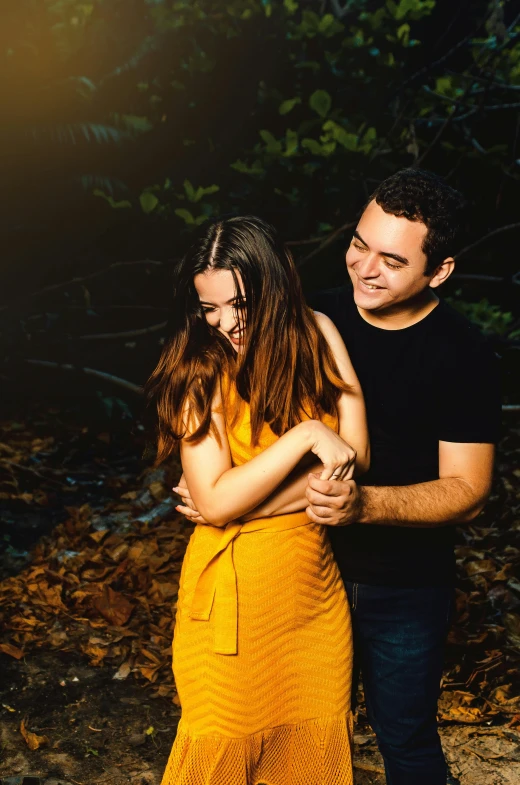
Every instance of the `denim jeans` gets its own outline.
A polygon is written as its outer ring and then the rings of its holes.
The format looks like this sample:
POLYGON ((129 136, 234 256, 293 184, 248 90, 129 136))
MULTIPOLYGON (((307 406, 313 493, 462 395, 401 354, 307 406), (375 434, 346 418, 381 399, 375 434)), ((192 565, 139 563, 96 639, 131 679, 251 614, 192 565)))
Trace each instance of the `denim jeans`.
POLYGON ((444 648, 453 598, 453 589, 446 587, 394 588, 354 583, 346 581, 345 585, 350 602, 354 637, 354 697, 361 670, 368 719, 376 735, 379 748, 384 757, 387 785, 446 785, 447 769, 437 730, 436 714, 442 673, 444 648))

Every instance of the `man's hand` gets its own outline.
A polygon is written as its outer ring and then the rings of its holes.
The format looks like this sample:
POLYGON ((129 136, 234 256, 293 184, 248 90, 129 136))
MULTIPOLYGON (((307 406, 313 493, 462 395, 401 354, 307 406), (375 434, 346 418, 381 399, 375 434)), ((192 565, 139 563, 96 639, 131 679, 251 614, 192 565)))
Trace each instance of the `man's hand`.
POLYGON ((309 474, 306 495, 309 504, 305 512, 311 520, 322 525, 337 526, 344 526, 355 522, 359 519, 361 510, 361 498, 359 488, 354 480, 337 481, 333 480, 320 480, 319 475, 309 474))
POLYGON ((182 514, 195 524, 206 524, 208 523, 198 511, 190 495, 184 476, 182 475, 177 486, 173 487, 172 490, 180 496, 183 503, 176 506, 176 510, 182 514))

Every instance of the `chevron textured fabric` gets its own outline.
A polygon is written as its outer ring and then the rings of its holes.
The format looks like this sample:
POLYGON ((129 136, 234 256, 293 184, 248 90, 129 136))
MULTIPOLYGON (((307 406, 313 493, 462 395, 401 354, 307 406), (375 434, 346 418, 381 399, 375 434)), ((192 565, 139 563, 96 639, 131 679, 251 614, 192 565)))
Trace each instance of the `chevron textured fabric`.
MULTIPOLYGON (((310 522, 304 512, 252 521, 243 525, 233 522, 223 529, 199 524, 191 537, 182 569, 174 637, 174 674, 183 715, 161 785, 352 785, 350 689, 351 685, 352 641, 347 597, 323 527, 310 522)), ((245 405, 239 421, 228 434, 234 464, 239 465, 270 445, 277 438, 266 424, 258 447, 251 448, 248 409, 245 405)))

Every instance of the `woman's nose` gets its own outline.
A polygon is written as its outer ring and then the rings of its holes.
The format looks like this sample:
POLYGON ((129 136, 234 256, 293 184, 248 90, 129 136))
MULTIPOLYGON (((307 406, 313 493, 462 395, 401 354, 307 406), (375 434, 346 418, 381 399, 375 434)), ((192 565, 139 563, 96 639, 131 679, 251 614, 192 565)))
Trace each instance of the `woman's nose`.
POLYGON ((236 326, 237 322, 237 318, 236 311, 231 307, 222 309, 220 317, 220 328, 226 332, 231 332, 236 326))

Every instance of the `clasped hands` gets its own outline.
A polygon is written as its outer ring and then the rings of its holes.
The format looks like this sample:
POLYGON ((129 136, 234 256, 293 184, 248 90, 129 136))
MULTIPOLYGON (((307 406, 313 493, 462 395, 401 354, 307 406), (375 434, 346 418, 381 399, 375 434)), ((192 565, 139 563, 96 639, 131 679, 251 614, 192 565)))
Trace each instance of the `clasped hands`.
MULTIPOLYGON (((309 503, 305 511, 310 520, 323 525, 336 526, 348 525, 355 522, 359 517, 361 502, 359 489, 354 479, 338 480, 331 479, 323 480, 316 474, 309 474, 305 494, 306 498, 309 503)), ((182 502, 175 509, 196 524, 204 524, 208 523, 198 511, 191 497, 183 475, 180 480, 178 485, 172 489, 181 497, 182 502)))

